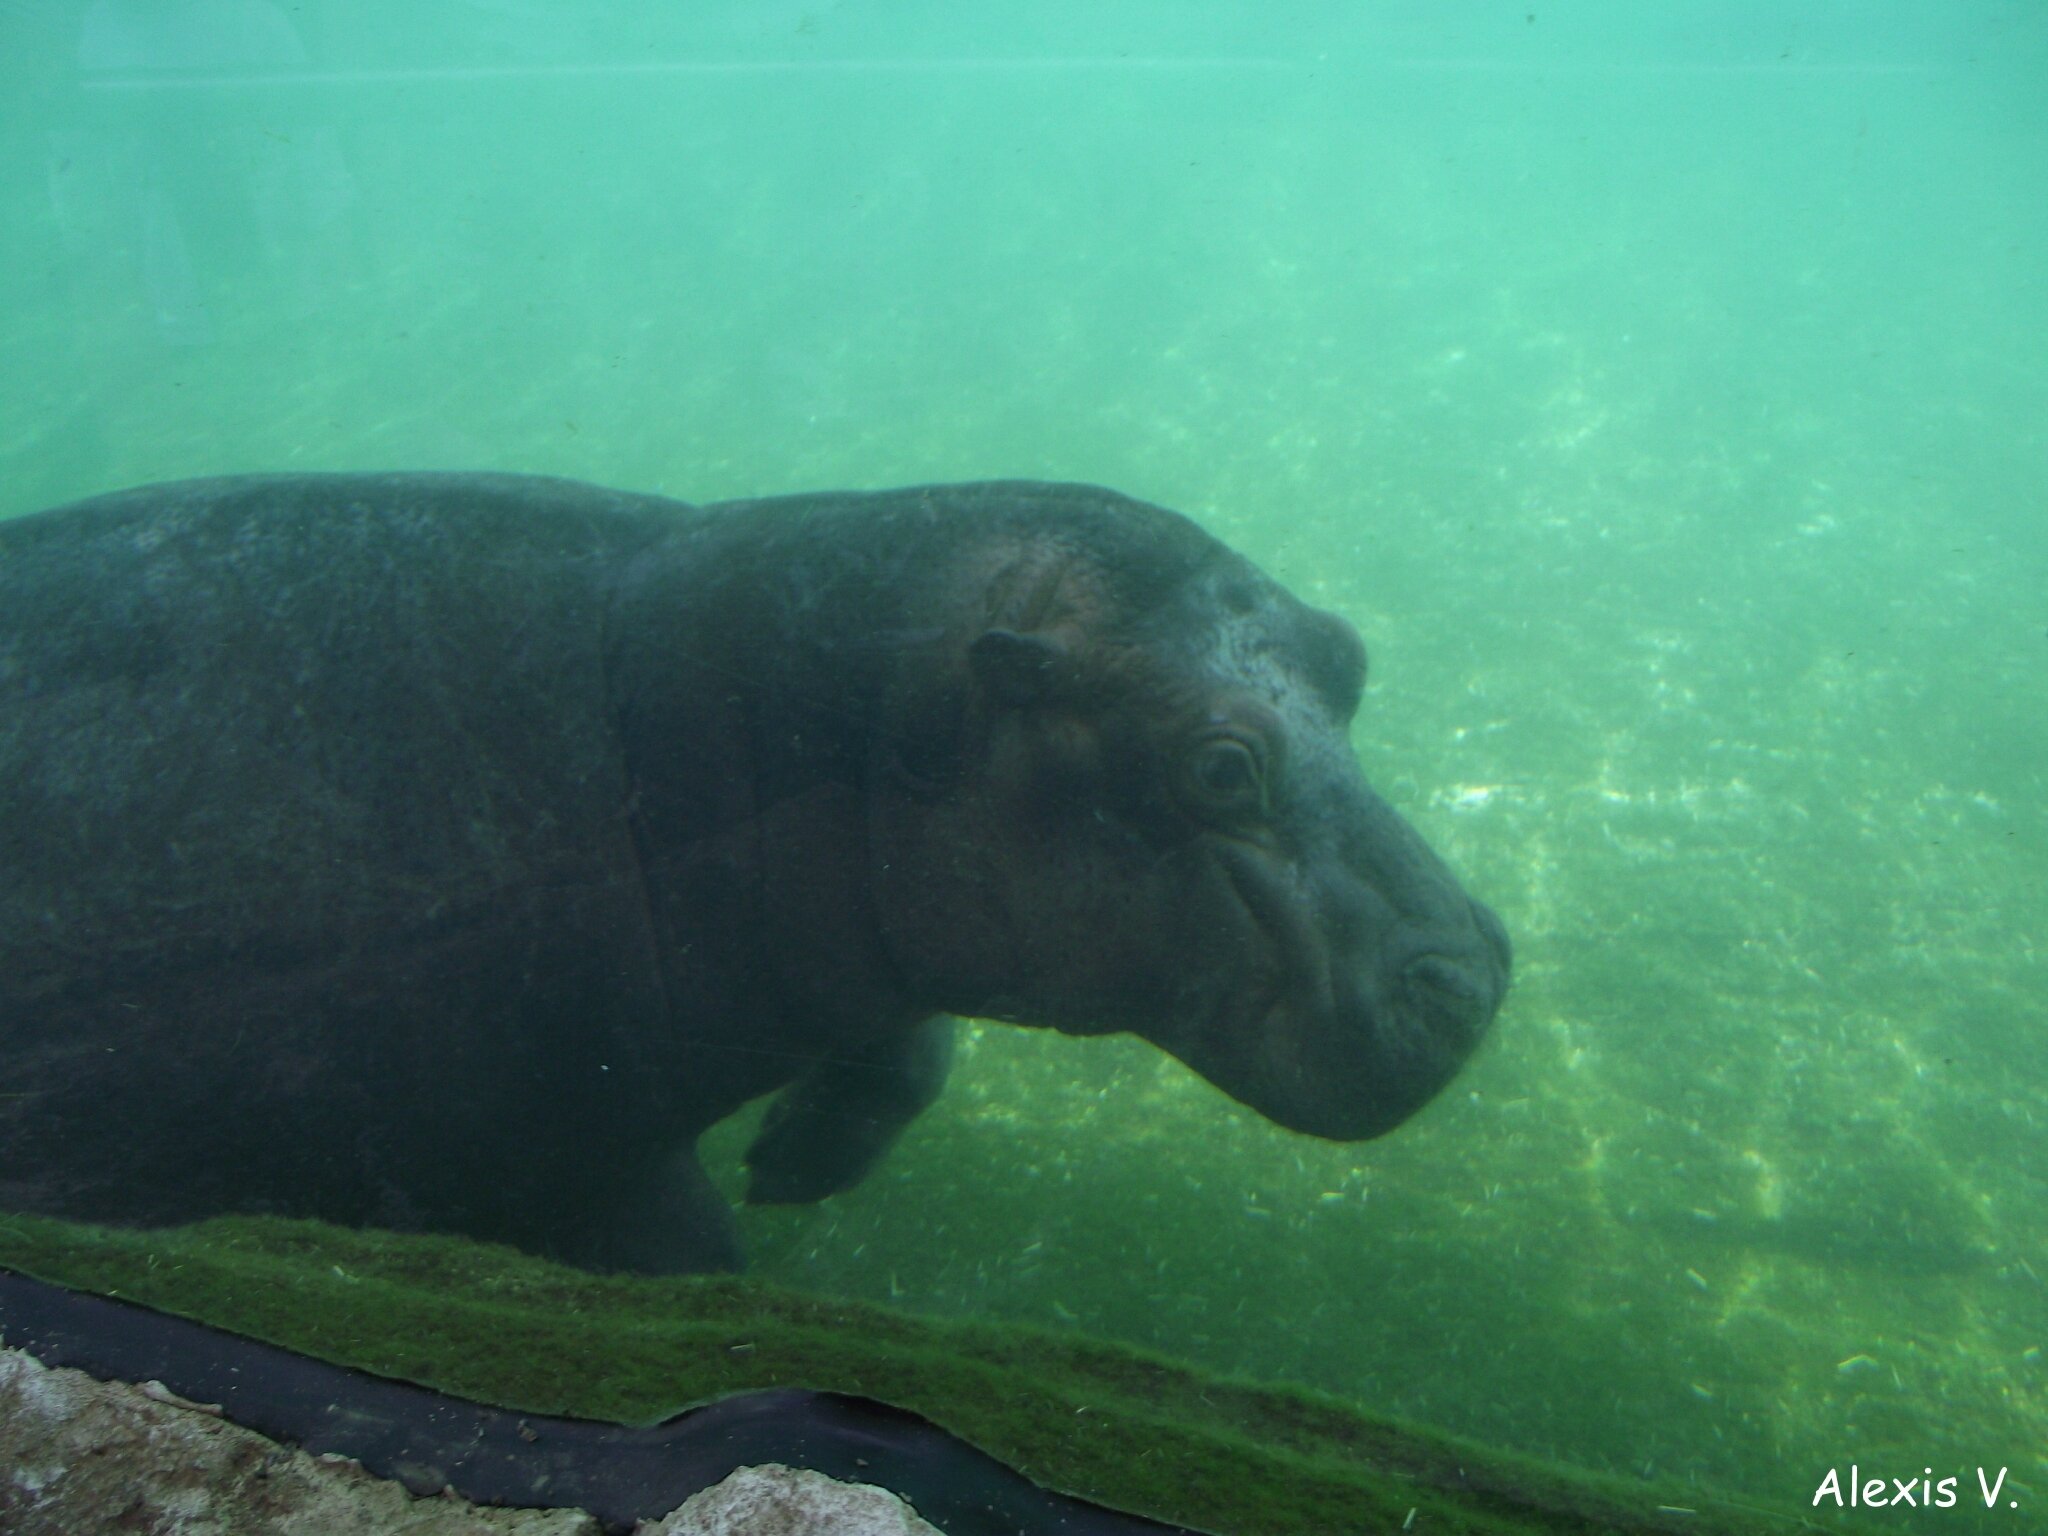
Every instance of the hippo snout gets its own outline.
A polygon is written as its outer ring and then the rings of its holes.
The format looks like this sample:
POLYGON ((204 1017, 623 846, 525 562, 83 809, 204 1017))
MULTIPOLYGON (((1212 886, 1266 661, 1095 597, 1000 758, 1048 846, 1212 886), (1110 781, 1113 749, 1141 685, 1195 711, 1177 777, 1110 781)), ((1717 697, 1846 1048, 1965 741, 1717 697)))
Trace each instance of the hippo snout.
POLYGON ((1504 925, 1490 909, 1474 900, 1468 903, 1477 943, 1454 951, 1432 950, 1409 960, 1401 971, 1400 987, 1411 1004, 1431 1012, 1449 1022, 1465 1021, 1464 1035, 1472 1045, 1485 1035, 1505 995, 1512 964, 1511 947, 1504 925))
MULTIPOLYGON (((1391 993, 1395 1013, 1406 1015, 1433 1046, 1430 1055, 1441 1062, 1446 1076, 1483 1041, 1506 995, 1511 968, 1511 952, 1504 926, 1487 907, 1471 902, 1473 942, 1453 949, 1434 948, 1405 962, 1391 993)), ((1441 1085, 1438 1079, 1422 1096, 1441 1085)))
POLYGON ((1433 924, 1427 937, 1418 936, 1405 959, 1383 954, 1380 983, 1361 975, 1358 989, 1339 1006, 1349 1020, 1350 1050, 1325 1062, 1346 1061, 1350 1070, 1332 1072, 1315 1121, 1296 1120, 1296 1128, 1337 1140, 1364 1140, 1384 1134, 1418 1111, 1440 1091, 1483 1042, 1507 993, 1512 958, 1504 927, 1490 910, 1472 901, 1469 922, 1433 924))

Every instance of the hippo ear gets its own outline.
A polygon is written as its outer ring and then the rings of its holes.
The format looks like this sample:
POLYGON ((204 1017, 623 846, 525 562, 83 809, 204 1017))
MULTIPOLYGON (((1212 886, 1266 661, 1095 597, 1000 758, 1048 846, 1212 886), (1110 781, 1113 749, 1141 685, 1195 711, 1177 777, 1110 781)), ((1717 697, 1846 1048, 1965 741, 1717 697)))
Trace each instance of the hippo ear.
POLYGON ((1009 707, 1023 707, 1043 702, 1055 692, 1067 662, 1067 649, 1060 641, 1042 633, 1026 634, 1004 629, 992 629, 980 635, 969 647, 970 666, 979 685, 997 704, 1009 707))

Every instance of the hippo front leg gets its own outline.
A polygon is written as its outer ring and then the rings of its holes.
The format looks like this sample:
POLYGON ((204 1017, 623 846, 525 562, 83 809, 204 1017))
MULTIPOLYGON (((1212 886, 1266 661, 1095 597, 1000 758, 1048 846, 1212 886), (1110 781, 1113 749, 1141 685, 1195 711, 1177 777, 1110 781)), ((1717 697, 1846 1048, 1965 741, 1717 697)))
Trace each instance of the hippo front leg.
POLYGON ((941 1015, 924 1020, 881 1044, 823 1061, 777 1096, 744 1160, 751 1174, 746 1199, 751 1204, 811 1203, 853 1187, 863 1179, 911 1121, 937 1099, 944 1085, 953 1053, 953 1020, 941 1015))

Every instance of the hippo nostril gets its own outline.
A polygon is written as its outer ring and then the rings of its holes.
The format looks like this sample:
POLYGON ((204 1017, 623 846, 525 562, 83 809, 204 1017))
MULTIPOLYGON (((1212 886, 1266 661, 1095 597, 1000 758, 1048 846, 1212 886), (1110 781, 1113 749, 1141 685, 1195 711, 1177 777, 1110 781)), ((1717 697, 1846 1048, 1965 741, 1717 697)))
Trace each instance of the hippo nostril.
POLYGON ((1403 982, 1411 994, 1422 994, 1438 1004, 1462 1013, 1490 1008, 1494 1001, 1493 989, 1473 966, 1436 954, 1426 954, 1412 961, 1402 970, 1403 982))

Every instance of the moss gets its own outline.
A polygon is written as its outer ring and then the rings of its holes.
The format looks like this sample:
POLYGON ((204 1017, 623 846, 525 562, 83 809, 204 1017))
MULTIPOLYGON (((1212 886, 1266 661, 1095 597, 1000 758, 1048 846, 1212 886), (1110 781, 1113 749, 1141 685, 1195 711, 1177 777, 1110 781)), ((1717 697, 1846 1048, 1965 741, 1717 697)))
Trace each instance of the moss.
POLYGON ((594 1276, 466 1240, 343 1230, 306 1222, 231 1217, 180 1229, 136 1232, 14 1216, 0 1220, 0 1263, 46 1281, 128 1299, 330 1360, 516 1410, 645 1423, 728 1393, 780 1385, 859 1393, 919 1412, 1045 1484, 1117 1507, 1231 1536, 1409 1529, 1427 1533, 1714 1532, 1712 1516, 1668 1514, 1644 1487, 1580 1475, 1364 1414, 1332 1397, 1211 1378, 1138 1351, 1030 1328, 924 1320, 867 1305, 829 1301, 743 1278, 594 1276))

